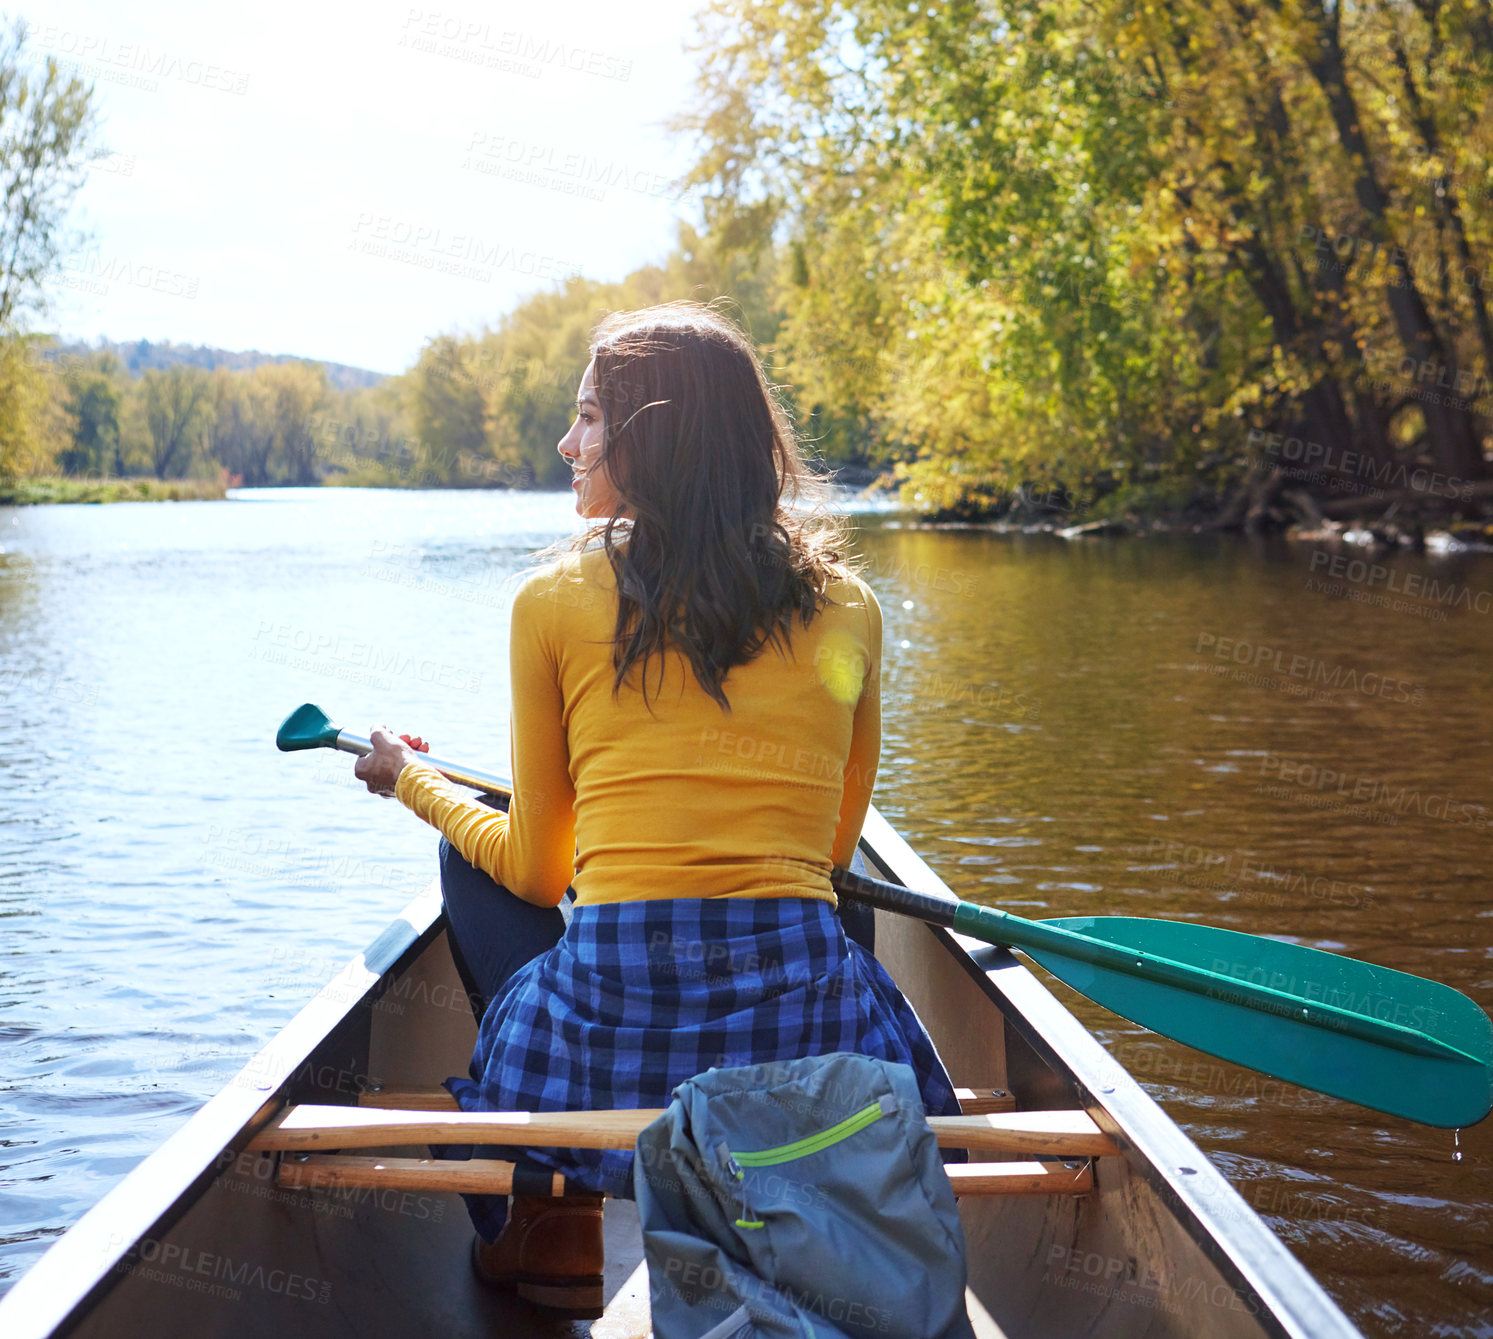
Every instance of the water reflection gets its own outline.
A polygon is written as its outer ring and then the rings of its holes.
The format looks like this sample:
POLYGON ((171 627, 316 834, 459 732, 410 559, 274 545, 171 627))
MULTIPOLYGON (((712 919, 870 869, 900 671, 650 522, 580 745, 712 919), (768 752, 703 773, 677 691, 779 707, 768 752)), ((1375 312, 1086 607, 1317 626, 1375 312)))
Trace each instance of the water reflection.
MULTIPOLYGON (((1489 1006, 1493 903, 1488 890, 1493 754, 1484 708, 1493 628, 1493 567, 1483 558, 1352 557, 1357 592, 1389 596, 1386 604, 1319 589, 1320 554, 1276 543, 1005 540, 977 531, 940 531, 866 522, 861 535, 886 615, 889 703, 878 805, 960 894, 1028 915, 1125 914, 1198 921, 1325 948, 1446 982, 1489 1006)), ((1400 1315, 1455 1326, 1475 1324, 1493 1302, 1493 1246, 1485 1239, 1493 1200, 1493 1133, 1486 1124, 1465 1133, 1468 1159, 1454 1164, 1451 1134, 1364 1111, 1208 1058, 1134 1028, 1054 982, 1053 988, 1203 1146, 1369 1332, 1387 1332, 1400 1315)))

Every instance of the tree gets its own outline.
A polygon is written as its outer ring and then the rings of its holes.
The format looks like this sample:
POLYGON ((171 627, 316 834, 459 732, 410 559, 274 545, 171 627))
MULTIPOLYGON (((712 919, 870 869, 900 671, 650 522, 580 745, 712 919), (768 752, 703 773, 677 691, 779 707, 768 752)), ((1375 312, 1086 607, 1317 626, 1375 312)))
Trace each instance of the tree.
POLYGON ((286 480, 295 485, 313 485, 319 482, 316 457, 317 413, 327 396, 327 377, 320 364, 300 362, 288 364, 265 365, 255 370, 253 377, 261 386, 286 480))
POLYGON ((94 125, 90 88, 75 78, 62 79, 56 60, 48 57, 39 75, 27 75, 23 66, 27 25, 19 19, 0 34, 0 287, 0 479, 11 479, 51 468, 58 443, 52 369, 36 362, 34 341, 19 334, 21 316, 44 307, 44 285, 60 256, 59 229, 82 178, 94 125))
POLYGON ((19 478, 44 472, 51 460, 43 426, 49 397, 46 369, 36 359, 34 352, 35 337, 14 336, 0 339, 0 484, 8 484, 19 478))
POLYGON ((469 344, 453 334, 428 339, 414 367, 403 376, 408 416, 424 456, 413 483, 450 484, 459 482, 459 461, 480 461, 488 456, 485 425, 486 407, 483 388, 473 370, 469 344))
POLYGON ((555 449, 574 416, 574 398, 587 362, 590 334, 606 313, 687 298, 706 300, 729 297, 728 309, 769 352, 782 318, 773 301, 774 257, 769 247, 748 253, 726 251, 687 225, 681 225, 676 244, 660 264, 642 266, 614 284, 573 277, 557 289, 532 294, 493 326, 473 336, 445 336, 429 342, 404 382, 409 415, 421 448, 416 477, 460 485, 559 486, 568 481, 568 471, 555 449))
POLYGON ((396 487, 407 481, 408 473, 419 457, 418 445, 410 434, 398 381, 393 379, 381 385, 332 394, 325 409, 317 415, 314 425, 318 462, 328 482, 351 486, 396 487))
POLYGON ((492 454, 513 482, 555 487, 567 482, 569 473, 555 448, 573 420, 576 389, 587 361, 589 332, 608 306, 622 305, 616 287, 578 278, 569 279, 561 290, 531 296, 477 339, 471 355, 485 394, 487 406, 486 428, 492 454))
POLYGON ((237 476, 242 484, 251 487, 262 487, 270 483, 269 461, 274 442, 274 420, 268 405, 263 382, 251 373, 234 373, 218 367, 212 374, 213 390, 213 422, 208 445, 209 454, 232 476, 237 476))
POLYGON ((1484 475, 1489 419, 1474 393, 1493 373, 1493 345, 1484 292, 1493 245, 1489 214, 1466 206, 1489 182, 1493 46, 1482 0, 1372 1, 1350 8, 1335 0, 1182 0, 1159 9, 1118 0, 950 0, 920 7, 880 0, 716 0, 704 21, 696 172, 717 238, 773 234, 785 244, 782 347, 805 401, 863 421, 886 452, 923 461, 913 483, 961 489, 1046 476, 1053 484, 1158 488, 1175 501, 1244 483, 1254 504, 1286 480, 1257 446, 1275 433, 1304 438, 1325 473, 1372 484, 1422 462, 1466 482, 1484 475))
POLYGON ((177 364, 163 371, 147 371, 142 378, 144 407, 152 445, 152 462, 157 478, 181 477, 190 465, 193 446, 198 432, 205 427, 212 411, 212 376, 202 369, 177 364))
POLYGON ((28 76, 23 67, 27 24, 18 19, 0 37, 0 195, 4 195, 0 219, 0 331, 10 331, 24 312, 40 310, 44 306, 43 285, 59 261, 61 225, 91 156, 91 140, 96 128, 91 87, 75 77, 64 78, 54 57, 48 56, 38 74, 28 76))
POLYGON ((58 464, 67 475, 111 472, 117 477, 124 473, 120 435, 120 420, 123 397, 118 360, 111 355, 103 354, 94 359, 70 363, 63 379, 66 387, 64 408, 70 420, 71 445, 58 454, 58 464))

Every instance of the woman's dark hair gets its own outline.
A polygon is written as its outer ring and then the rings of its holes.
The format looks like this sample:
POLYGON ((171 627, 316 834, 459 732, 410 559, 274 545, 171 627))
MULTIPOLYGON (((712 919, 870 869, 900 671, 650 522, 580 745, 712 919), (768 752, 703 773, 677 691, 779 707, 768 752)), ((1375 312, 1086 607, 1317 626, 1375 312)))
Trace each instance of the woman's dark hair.
POLYGON ((731 708, 721 685, 731 667, 749 662, 769 644, 780 650, 789 642, 794 613, 806 628, 825 602, 828 582, 847 575, 845 525, 827 511, 824 481, 807 468, 777 388, 766 379, 747 335, 711 305, 682 301, 610 315, 595 329, 591 350, 605 431, 600 459, 619 497, 615 514, 580 538, 578 547, 601 540, 616 578, 618 608, 614 642, 614 696, 638 661, 645 705, 649 660, 659 654, 661 687, 666 650, 676 648, 687 658, 700 685, 726 712, 731 708))

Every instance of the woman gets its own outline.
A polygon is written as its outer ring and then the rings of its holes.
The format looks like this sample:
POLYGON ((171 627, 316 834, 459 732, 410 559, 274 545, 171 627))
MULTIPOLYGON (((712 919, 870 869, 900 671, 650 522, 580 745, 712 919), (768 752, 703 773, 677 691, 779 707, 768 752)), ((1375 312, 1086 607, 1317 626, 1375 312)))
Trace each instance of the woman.
MULTIPOLYGON (((881 613, 872 592, 840 559, 840 527, 792 508, 812 484, 791 429, 743 333, 707 305, 676 303, 611 317, 598 328, 577 398, 577 420, 557 448, 571 466, 578 513, 596 523, 567 553, 529 576, 515 596, 511 633, 513 802, 498 814, 443 780, 407 743, 380 728, 355 774, 443 831, 442 882, 456 948, 477 991, 488 999, 469 1081, 450 1084, 463 1109, 544 1110, 665 1107, 675 1086, 709 1067, 746 1065, 851 1050, 914 1066, 929 1115, 959 1111, 946 1073, 916 1017, 866 947, 847 939, 836 914, 830 867, 851 863, 874 784, 880 740, 881 613)), ((601 1301, 601 1203, 518 1198, 504 1224, 502 1202, 472 1201, 478 1273, 543 1303, 594 1315, 601 1301)), ((599 1193, 631 1194, 631 1154, 558 1149, 533 1155, 599 1193)))

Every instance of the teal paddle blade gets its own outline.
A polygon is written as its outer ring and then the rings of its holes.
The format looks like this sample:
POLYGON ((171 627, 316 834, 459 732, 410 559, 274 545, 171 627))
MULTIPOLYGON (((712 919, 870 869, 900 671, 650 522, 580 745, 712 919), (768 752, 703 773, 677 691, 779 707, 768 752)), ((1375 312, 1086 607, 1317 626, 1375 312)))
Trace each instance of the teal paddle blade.
POLYGON ((293 751, 324 747, 335 747, 339 729, 317 705, 306 703, 294 710, 282 723, 276 735, 276 745, 282 751, 293 751))
POLYGON ((1130 917, 1072 917, 1038 922, 1136 953, 1180 963, 1213 974, 1215 985, 1205 990, 1187 989, 1090 961, 1049 946, 1021 949, 1067 984, 1120 1016, 1212 1055, 1333 1096, 1435 1126, 1451 1128, 1475 1124, 1493 1110, 1493 1026, 1487 1013, 1468 997, 1443 984, 1336 954, 1210 926, 1130 917), (1441 1044, 1439 1054, 1422 1054, 1303 1021, 1301 1015, 1323 1004, 1396 1025, 1441 1044), (1229 981, 1252 983, 1289 996, 1276 1011, 1251 1007, 1229 992, 1229 981))

